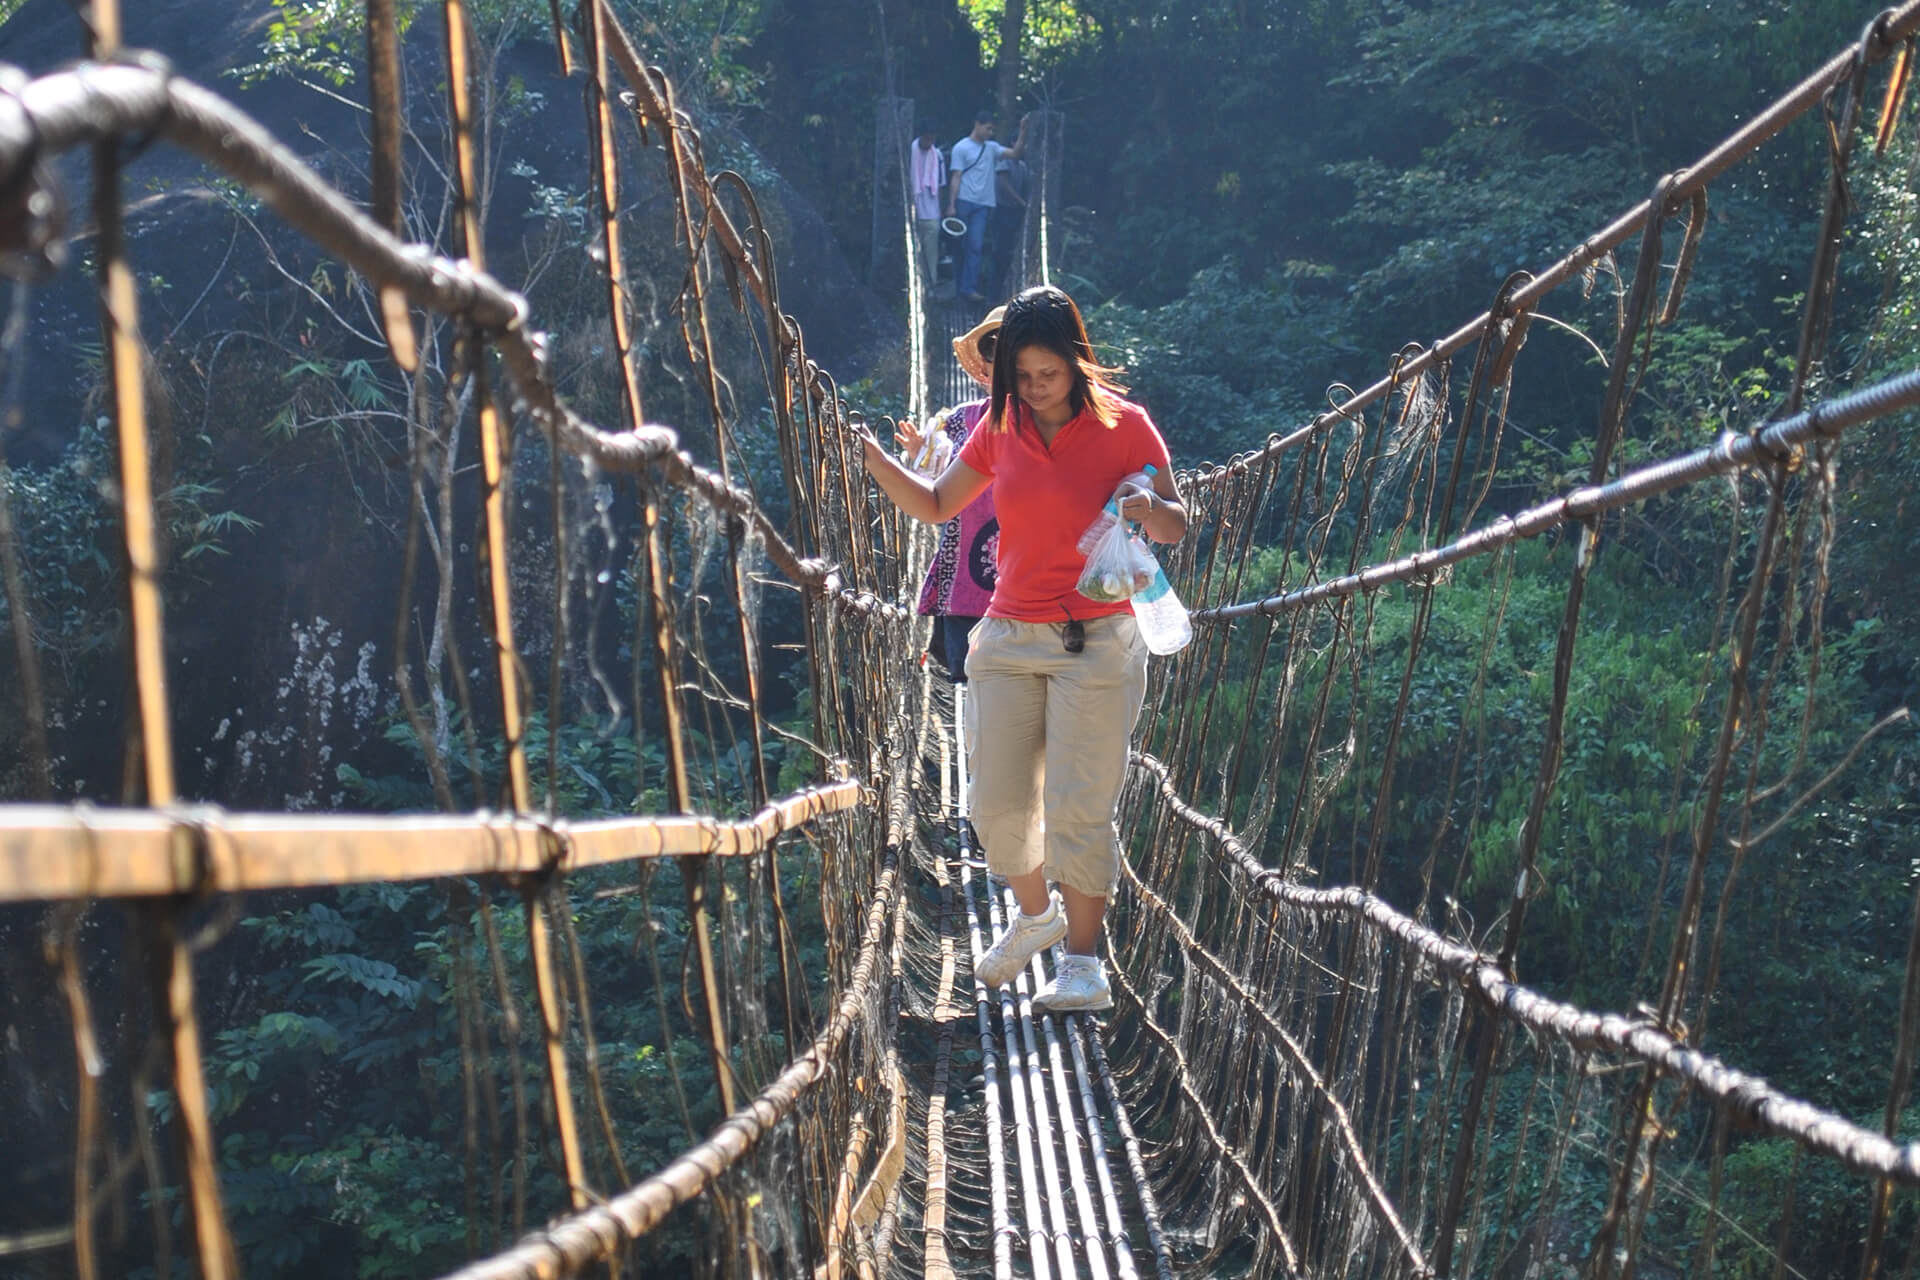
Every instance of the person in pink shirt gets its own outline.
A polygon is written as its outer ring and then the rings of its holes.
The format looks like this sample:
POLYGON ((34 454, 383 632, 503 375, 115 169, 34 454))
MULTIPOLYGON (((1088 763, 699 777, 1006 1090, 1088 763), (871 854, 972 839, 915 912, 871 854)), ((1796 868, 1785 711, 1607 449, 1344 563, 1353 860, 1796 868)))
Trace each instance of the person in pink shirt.
POLYGON ((943 194, 947 181, 946 161, 935 140, 935 128, 931 121, 923 120, 918 127, 916 140, 910 150, 910 165, 916 229, 924 280, 929 289, 936 285, 943 194))
POLYGON ((1036 1006, 1065 1012, 1111 1008, 1109 985, 1097 948, 1106 901, 1118 883, 1120 850, 1114 817, 1128 765, 1129 738, 1144 701, 1147 651, 1128 601, 1093 601, 1076 589, 1085 558, 1076 545, 1110 499, 1155 542, 1178 542, 1188 526, 1166 445, 1145 410, 1122 397, 1114 373, 1096 362, 1079 311, 1067 294, 1052 285, 1026 289, 1007 305, 995 350, 988 412, 941 475, 929 481, 904 467, 870 435, 863 440, 864 462, 884 493, 914 519, 945 523, 992 484, 999 527, 998 576, 986 616, 971 634, 967 660, 971 815, 986 847, 988 868, 1011 886, 1022 910, 980 961, 975 974, 990 988, 1010 982, 1040 950, 1065 939, 1066 959, 1034 998, 1036 1006))
MULTIPOLYGON (((946 666, 954 683, 965 683, 968 635, 986 613, 997 581, 998 524, 991 485, 943 526, 934 556, 929 566, 918 604, 918 614, 935 618, 928 650, 946 666)), ((970 331, 952 340, 956 360, 983 392, 990 388, 993 354, 1005 307, 995 307, 970 331)), ((988 401, 983 397, 940 412, 940 427, 954 452, 961 448, 985 415, 988 401)), ((894 438, 906 459, 918 459, 929 453, 927 436, 903 419, 894 438)), ((925 466, 915 466, 923 474, 930 474, 925 466)), ((943 461, 932 473, 945 468, 943 461)))

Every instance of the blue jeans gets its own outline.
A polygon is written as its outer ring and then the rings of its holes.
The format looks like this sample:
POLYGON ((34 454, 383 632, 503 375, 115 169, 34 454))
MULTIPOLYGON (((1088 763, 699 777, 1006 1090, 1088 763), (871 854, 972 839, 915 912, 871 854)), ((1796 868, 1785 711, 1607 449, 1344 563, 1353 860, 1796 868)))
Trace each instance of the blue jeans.
POLYGON ((968 654, 969 632, 982 619, 972 616, 944 615, 937 620, 943 632, 945 662, 954 683, 966 683, 966 661, 968 654))
POLYGON ((961 243, 961 257, 956 276, 956 292, 962 296, 979 293, 979 287, 985 237, 993 206, 978 204, 958 198, 955 202, 956 216, 966 223, 967 229, 961 243))

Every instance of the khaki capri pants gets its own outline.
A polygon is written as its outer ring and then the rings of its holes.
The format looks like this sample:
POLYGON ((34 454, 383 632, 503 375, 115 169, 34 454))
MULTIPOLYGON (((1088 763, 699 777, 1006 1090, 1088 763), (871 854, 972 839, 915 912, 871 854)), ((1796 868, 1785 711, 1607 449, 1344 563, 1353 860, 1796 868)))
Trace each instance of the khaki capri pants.
POLYGON ((1129 738, 1144 703, 1147 651, 1132 613, 1087 620, 1084 651, 1070 654, 1063 647, 1063 624, 985 618, 972 629, 966 666, 970 690, 966 705, 971 818, 985 846, 988 869, 1002 878, 1023 875, 1044 864, 1048 878, 1091 896, 1110 897, 1118 884, 1121 855, 1114 818, 1128 766, 1129 738))

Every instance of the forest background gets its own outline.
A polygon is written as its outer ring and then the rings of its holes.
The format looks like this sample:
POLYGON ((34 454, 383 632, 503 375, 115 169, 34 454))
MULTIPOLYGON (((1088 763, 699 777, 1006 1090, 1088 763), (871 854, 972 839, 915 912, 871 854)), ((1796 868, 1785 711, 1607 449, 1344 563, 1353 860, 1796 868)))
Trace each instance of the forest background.
MULTIPOLYGON (((902 297, 870 280, 875 100, 909 95, 950 146, 981 105, 997 105, 1006 139, 1022 112, 1046 105, 1068 120, 1055 270, 1184 463, 1223 458, 1311 418, 1331 382, 1371 382, 1403 342, 1439 337, 1485 307, 1509 272, 1550 262, 1855 36, 1874 11, 1850 0, 1370 0, 1025 0, 883 0, 877 4, 727 0, 616 0, 621 15, 673 72, 710 152, 772 194, 783 284, 823 363, 869 411, 903 407, 902 297)), ((245 195, 158 148, 135 163, 134 250, 167 418, 172 644, 200 655, 176 686, 185 789, 236 808, 430 807, 433 797, 386 687, 391 592, 367 583, 394 524, 407 390, 341 319, 354 284, 272 224, 245 195)), ((250 904, 207 987, 226 1028, 209 1047, 235 1223, 256 1274, 431 1275, 501 1229, 473 1219, 443 1098, 455 1078, 445 930, 425 889, 396 887, 250 904)), ((1727 530, 1728 490, 1706 487, 1651 504, 1620 525, 1592 591, 1608 621, 1584 634, 1579 753, 1562 777, 1526 980, 1592 1006, 1631 1008, 1672 807, 1641 765, 1682 761, 1707 708, 1693 702, 1727 530)), ((1920 748, 1910 727, 1883 735, 1746 869, 1727 947, 1744 959, 1714 1022, 1716 1051, 1785 1087, 1877 1125, 1920 849, 1920 748)), ((99 332, 80 270, 31 291, 4 448, 50 676, 60 797, 119 801, 124 698, 108 442, 99 428, 99 332)), ((1628 432, 1627 463, 1664 455, 1761 422, 1785 385, 1826 166, 1810 120, 1718 187, 1683 321, 1663 330, 1628 432)), ((555 72, 544 3, 490 0, 474 6, 487 58, 492 263, 558 335, 568 395, 598 421, 619 421, 617 390, 587 332, 597 305, 580 130, 542 124, 576 97, 555 72)), ((1823 663, 1787 672, 1817 751, 1835 755, 1920 685, 1920 523, 1910 506, 1920 469, 1905 417, 1862 432, 1843 454, 1823 663)), ((349 191, 364 192, 358 5, 157 0, 128 14, 129 36, 239 100, 349 191)), ((712 1079, 670 1015, 679 992, 621 978, 637 908, 614 898, 581 911, 587 956, 628 999, 598 1009, 632 1166, 650 1169, 714 1118, 712 1079)), ((1828 384, 1840 387, 1920 361, 1911 127, 1861 173, 1828 384)), ((60 1217, 65 1059, 32 918, 0 915, 8 1037, 0 1147, 47 1155, 11 1165, 0 1230, 60 1217)), ((1508 511, 1583 478, 1616 302, 1606 279, 1554 314, 1573 331, 1540 331, 1510 412, 1519 452, 1492 504, 1508 511)), ((1522 769, 1537 756, 1537 716, 1569 552, 1549 541, 1520 553, 1487 695, 1522 769)), ((562 805, 576 814, 653 807, 656 762, 589 718, 557 717, 568 767, 562 805)), ((1466 919, 1498 911, 1524 787, 1492 788, 1463 834, 1447 909, 1466 919)), ((60 0, 0 4, 0 58, 42 72, 79 51, 79 31, 60 0)), ((651 419, 694 421, 700 394, 673 352, 671 310, 643 297, 640 322, 651 419)), ((1728 1199, 1764 1240, 1792 1154, 1756 1141, 1736 1152, 1728 1199)), ((1849 1181, 1821 1173, 1796 1196, 1800 1233, 1846 1257, 1860 1196, 1849 1181)), ((1418 689, 1403 777, 1445 773, 1450 686, 1418 689)), ((672 260, 657 169, 634 184, 632 271, 643 282, 672 260)), ((1489 585, 1463 572, 1430 643, 1468 646, 1489 585)), ((424 136, 433 130, 435 24, 416 20, 407 41, 424 136)), ((1424 813, 1413 786, 1387 896, 1407 901, 1424 813)), ((28 796, 19 734, 0 731, 0 797, 28 796)), ((685 919, 658 905, 644 924, 674 974, 685 919)), ((697 1213, 659 1241, 662 1261, 699 1256, 697 1213)), ((776 459, 747 430, 741 463, 769 495, 776 459)), ((418 184, 413 217, 430 238, 443 192, 418 184)), ((0 726, 22 723, 17 681, 0 681, 0 726)), ((1379 622, 1383 652, 1407 619, 1386 601, 1379 622)), ((796 634, 769 605, 769 651, 796 634)), ((617 589, 596 607, 632 611, 617 589)))

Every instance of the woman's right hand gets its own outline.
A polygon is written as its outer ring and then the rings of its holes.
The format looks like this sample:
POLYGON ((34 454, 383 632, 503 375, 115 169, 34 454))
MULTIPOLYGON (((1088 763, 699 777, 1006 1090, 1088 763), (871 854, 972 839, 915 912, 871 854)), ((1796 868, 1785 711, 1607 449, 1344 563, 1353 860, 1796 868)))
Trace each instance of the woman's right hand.
POLYGON ((849 433, 860 442, 863 463, 870 472, 874 471, 877 459, 884 459, 887 455, 862 415, 853 414, 848 417, 846 428, 849 433))
POLYGON ((1152 477, 1143 471, 1133 473, 1122 479, 1111 496, 1116 505, 1121 504, 1129 497, 1152 488, 1152 477))
POLYGON ((857 433, 862 445, 862 459, 863 463, 870 473, 874 471, 877 464, 885 455, 877 440, 868 433, 864 432, 857 433))

